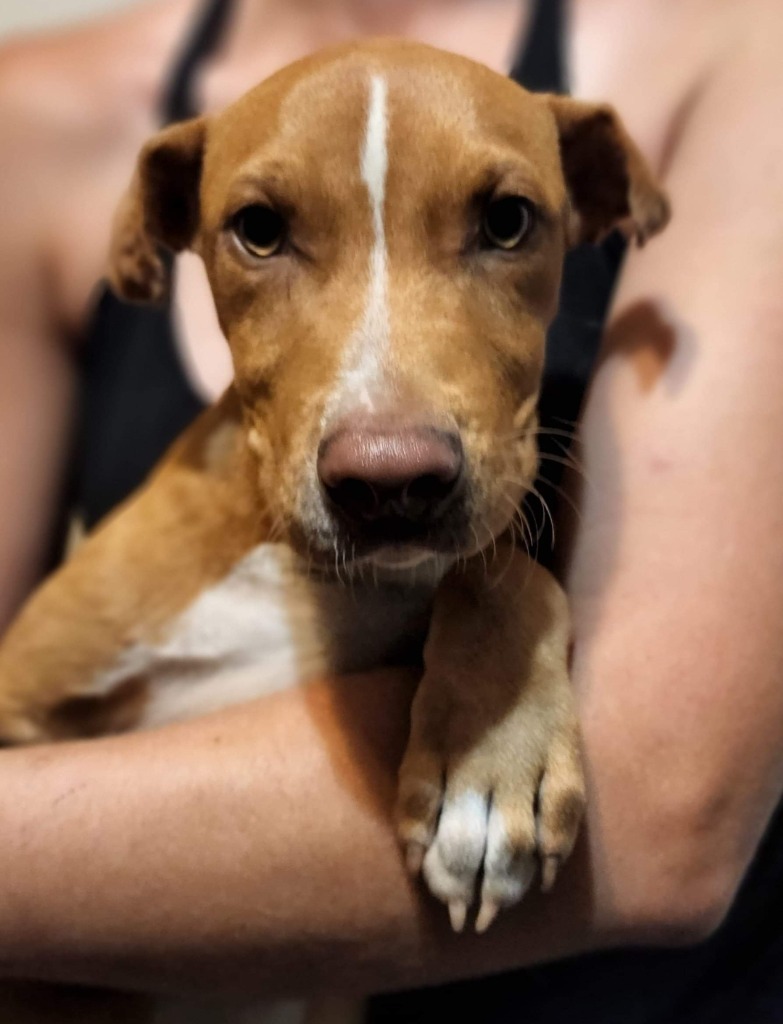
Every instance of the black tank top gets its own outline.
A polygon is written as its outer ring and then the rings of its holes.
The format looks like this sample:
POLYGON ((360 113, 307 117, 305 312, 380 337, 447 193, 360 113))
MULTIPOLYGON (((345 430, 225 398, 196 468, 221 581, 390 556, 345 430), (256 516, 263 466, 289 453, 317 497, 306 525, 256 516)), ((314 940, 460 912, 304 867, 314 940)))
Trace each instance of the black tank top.
MULTIPOLYGON (((370 1007, 370 1024, 430 1024, 434 1021, 471 1019, 480 1024, 777 1024, 783 1024, 783 815, 778 812, 727 922, 712 939, 693 950, 611 952, 434 989, 375 998, 370 1007)), ((170 309, 126 305, 106 290, 100 293, 84 352, 80 433, 74 460, 72 504, 90 527, 137 487, 173 440, 205 406, 188 381, 174 334, 170 309)), ((617 235, 601 246, 575 249, 566 259, 559 313, 549 333, 541 405, 542 425, 558 429, 576 420, 598 346, 608 303, 625 248, 617 235)), ((566 91, 562 46, 565 34, 566 0, 536 0, 531 24, 521 43, 510 75, 533 91, 566 91)), ((217 44, 230 13, 230 0, 209 0, 182 49, 162 104, 161 121, 167 124, 197 114, 190 91, 194 73, 217 44)), ((557 463, 544 460, 542 489, 551 505, 557 506, 557 463)), ((562 456, 559 435, 549 453, 562 456)))

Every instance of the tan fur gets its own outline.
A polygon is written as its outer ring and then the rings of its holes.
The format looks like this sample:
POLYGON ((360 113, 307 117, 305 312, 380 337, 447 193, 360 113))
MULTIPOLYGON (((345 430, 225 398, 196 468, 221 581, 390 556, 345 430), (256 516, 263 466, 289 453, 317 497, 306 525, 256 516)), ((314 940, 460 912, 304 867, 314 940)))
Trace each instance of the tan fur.
MULTIPOLYGON (((478 64, 416 44, 381 41, 337 48, 285 68, 219 115, 168 128, 146 144, 115 224, 111 274, 115 289, 130 299, 158 300, 169 288, 163 251, 197 250, 204 261, 236 372, 232 389, 185 433, 143 489, 112 516, 30 600, 0 647, 0 739, 22 743, 139 725, 158 684, 153 666, 117 677, 107 693, 95 684, 138 643, 154 647, 172 623, 264 541, 283 540, 337 588, 341 566, 362 587, 324 509, 315 473, 317 447, 336 414, 333 405, 346 354, 363 314, 375 229, 366 185, 359 172, 371 76, 381 76, 388 92, 387 169, 383 202, 389 327, 386 414, 449 425, 462 439, 470 487, 470 515, 423 585, 434 593, 434 613, 425 650, 426 671, 414 704, 411 741, 401 772, 398 828, 410 865, 449 906, 455 927, 461 927, 479 870, 485 871, 479 927, 521 896, 540 859, 547 885, 574 844, 584 800, 576 724, 567 674, 568 618, 564 596, 549 574, 502 542, 488 573, 482 552, 504 533, 537 472, 536 411, 546 331, 556 309, 563 257, 572 242, 598 239, 618 225, 642 242, 667 222, 668 202, 612 110, 559 97, 533 95, 478 64), (531 237, 516 253, 486 253, 476 242, 484 194, 527 196, 539 210, 531 237), (252 201, 274 205, 289 215, 291 250, 262 263, 243 253, 230 229, 232 214, 252 201), (476 822, 494 832, 466 874, 448 844, 476 822), (440 833, 449 816, 458 826, 450 839, 440 833), (437 582, 457 553, 459 565, 437 582)), ((354 623, 324 621, 323 627, 348 642, 363 628, 363 601, 353 604, 354 623)), ((383 577, 380 592, 398 597, 407 581, 383 577)))
POLYGON ((93 698, 88 686, 96 673, 110 665, 125 647, 154 637, 206 585, 221 578, 242 555, 269 531, 265 510, 254 487, 241 426, 241 412, 235 394, 230 390, 219 403, 203 414, 174 447, 146 486, 112 515, 36 593, 7 632, 0 650, 0 739, 6 742, 28 742, 94 731, 93 727, 79 730, 75 705, 61 715, 61 706, 80 697, 93 698), (220 436, 223 449, 215 453, 211 443, 220 436))
MULTIPOLYGON (((564 594, 551 575, 508 542, 500 545, 496 565, 490 572, 476 559, 453 571, 438 591, 425 652, 425 674, 414 699, 410 742, 401 768, 397 814, 399 834, 411 853, 431 848, 446 787, 455 798, 464 791, 491 794, 494 807, 503 813, 508 830, 508 856, 543 860, 545 886, 550 887, 560 865, 572 851, 584 805, 584 787, 579 757, 578 732, 568 672, 569 618, 564 594)), ((509 902, 486 863, 482 899, 488 915, 509 902)))

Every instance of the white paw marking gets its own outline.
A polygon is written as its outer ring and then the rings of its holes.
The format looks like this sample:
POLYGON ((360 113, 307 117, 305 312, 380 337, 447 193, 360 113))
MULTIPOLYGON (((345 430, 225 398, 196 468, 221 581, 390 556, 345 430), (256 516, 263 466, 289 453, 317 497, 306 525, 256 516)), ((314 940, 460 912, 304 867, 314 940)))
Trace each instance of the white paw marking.
MULTIPOLYGON (((521 899, 531 884, 537 868, 534 829, 531 829, 530 849, 521 849, 511 841, 503 813, 495 806, 490 807, 490 795, 469 789, 454 797, 445 797, 435 836, 423 859, 422 872, 431 892, 448 906, 451 922, 456 932, 463 929, 468 909, 473 901, 479 875, 483 869, 481 903, 476 922, 476 930, 482 932, 487 929, 501 909, 512 905, 521 899)), ((531 824, 533 814, 531 802, 531 824)))
POLYGON ((457 932, 462 930, 469 905, 472 901, 476 878, 481 868, 486 848, 488 805, 486 796, 476 791, 468 790, 451 799, 447 797, 442 808, 435 839, 424 857, 423 873, 431 892, 448 905, 452 925, 457 932))

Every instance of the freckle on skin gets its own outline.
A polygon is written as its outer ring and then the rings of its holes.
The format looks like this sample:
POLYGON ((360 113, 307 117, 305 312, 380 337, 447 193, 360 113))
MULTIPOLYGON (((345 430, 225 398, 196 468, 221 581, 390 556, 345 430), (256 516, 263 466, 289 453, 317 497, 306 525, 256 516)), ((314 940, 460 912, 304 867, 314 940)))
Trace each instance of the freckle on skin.
POLYGON ((671 469, 673 465, 673 462, 671 458, 658 454, 652 454, 649 459, 649 467, 653 473, 661 474, 671 469))

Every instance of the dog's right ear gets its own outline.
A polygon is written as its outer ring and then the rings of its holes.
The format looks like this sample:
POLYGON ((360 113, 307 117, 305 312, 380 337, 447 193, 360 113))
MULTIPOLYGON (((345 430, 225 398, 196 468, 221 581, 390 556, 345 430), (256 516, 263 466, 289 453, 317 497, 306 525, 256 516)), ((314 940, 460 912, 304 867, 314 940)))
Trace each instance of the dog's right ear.
POLYGON ((115 215, 110 246, 108 277, 113 290, 121 297, 131 301, 155 302, 164 300, 168 294, 170 282, 169 264, 162 251, 178 252, 192 245, 199 223, 199 193, 207 119, 200 117, 168 127, 151 138, 140 153, 132 181, 115 215))

